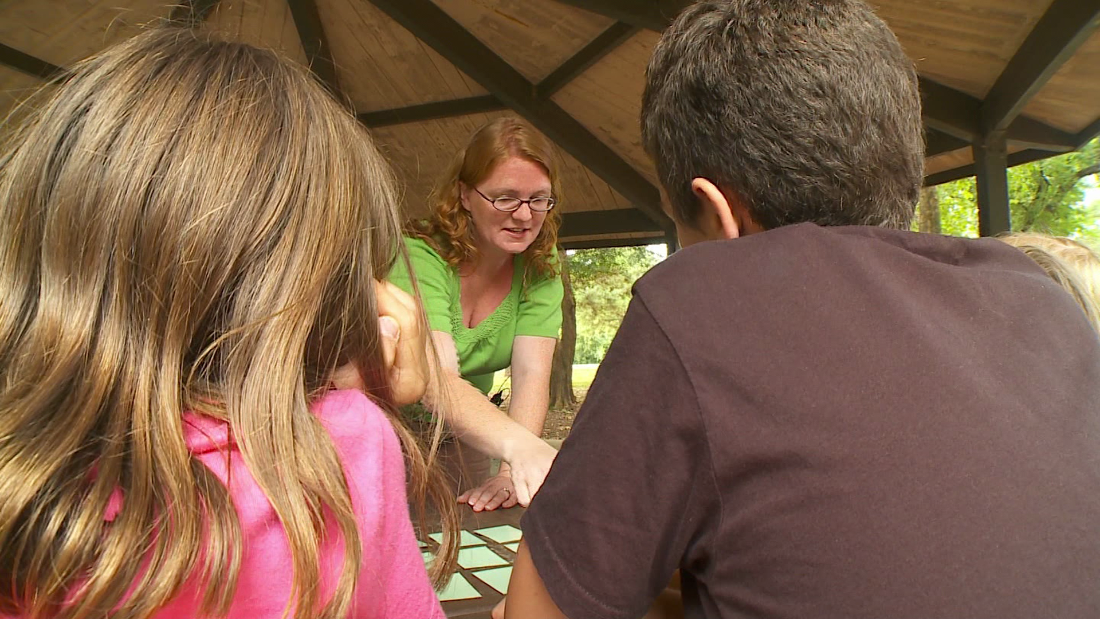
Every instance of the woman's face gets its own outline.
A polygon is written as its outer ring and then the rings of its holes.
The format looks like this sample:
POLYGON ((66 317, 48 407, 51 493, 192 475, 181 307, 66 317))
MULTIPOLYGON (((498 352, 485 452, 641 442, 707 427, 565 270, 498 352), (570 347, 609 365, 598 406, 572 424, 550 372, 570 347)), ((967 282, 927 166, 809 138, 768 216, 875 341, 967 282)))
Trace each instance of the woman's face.
POLYGON ((513 212, 501 212, 494 207, 490 200, 505 197, 517 198, 525 200, 550 197, 552 188, 547 172, 539 163, 516 157, 510 157, 497 165, 487 177, 478 184, 460 187, 463 207, 470 213, 474 226, 474 239, 479 251, 485 254, 520 254, 534 242, 548 213, 533 211, 526 202, 513 212))

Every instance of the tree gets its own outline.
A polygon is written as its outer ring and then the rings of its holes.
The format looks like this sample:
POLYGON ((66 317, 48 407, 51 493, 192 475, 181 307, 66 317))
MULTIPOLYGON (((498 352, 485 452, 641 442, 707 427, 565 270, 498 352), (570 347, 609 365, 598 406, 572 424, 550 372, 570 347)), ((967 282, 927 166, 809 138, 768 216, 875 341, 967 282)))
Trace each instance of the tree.
MULTIPOLYGON (((1078 151, 1014 167, 1008 171, 1012 229, 1018 231, 1033 231, 1063 236, 1069 236, 1093 242, 1100 242, 1100 201, 1083 201, 1086 184, 1100 172, 1100 140, 1094 140, 1078 151)), ((922 197, 914 228, 923 230, 922 222, 935 216, 930 211, 937 210, 943 234, 974 237, 978 235, 976 183, 973 177, 934 187, 935 201, 922 197)))
POLYGON ((562 307, 563 317, 562 334, 556 346, 552 364, 550 384, 550 407, 555 408, 567 408, 577 404, 572 385, 572 366, 574 361, 577 333, 575 302, 571 282, 567 252, 559 250, 559 255, 564 293, 562 307))
POLYGON ((581 250, 574 252, 570 257, 571 278, 576 305, 577 326, 576 363, 597 363, 601 361, 624 315, 631 296, 630 291, 634 281, 659 261, 659 257, 644 247, 581 250))

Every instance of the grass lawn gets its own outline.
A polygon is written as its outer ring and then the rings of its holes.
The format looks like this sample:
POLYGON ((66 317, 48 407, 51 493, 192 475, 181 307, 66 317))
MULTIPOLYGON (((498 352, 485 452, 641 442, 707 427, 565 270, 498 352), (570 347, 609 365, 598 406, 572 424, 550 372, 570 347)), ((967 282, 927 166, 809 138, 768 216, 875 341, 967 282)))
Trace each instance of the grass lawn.
MULTIPOLYGON (((599 366, 599 364, 573 364, 573 387, 574 391, 585 391, 590 387, 599 366)), ((490 393, 495 393, 505 386, 509 391, 511 386, 505 371, 499 371, 494 374, 494 387, 490 393)))
POLYGON ((575 364, 573 367, 573 387, 575 391, 582 390, 587 390, 590 386, 593 380, 599 365, 597 364, 575 364))

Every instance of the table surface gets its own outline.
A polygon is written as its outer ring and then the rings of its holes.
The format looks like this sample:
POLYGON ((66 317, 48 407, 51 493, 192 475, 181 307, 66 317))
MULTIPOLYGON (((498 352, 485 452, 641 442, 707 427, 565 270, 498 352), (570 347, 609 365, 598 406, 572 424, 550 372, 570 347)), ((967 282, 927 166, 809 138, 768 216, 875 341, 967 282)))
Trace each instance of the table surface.
MULTIPOLYGON (((521 518, 525 510, 518 506, 508 509, 477 513, 465 506, 461 508, 463 530, 474 535, 487 547, 502 558, 510 566, 514 560, 515 552, 500 543, 482 536, 477 536, 475 531, 497 526, 510 525, 519 528, 521 518)), ((456 573, 463 575, 468 583, 481 594, 480 598, 446 601, 442 602, 442 606, 447 616, 453 619, 489 619, 491 610, 504 596, 476 576, 480 568, 467 569, 459 566, 456 573)), ((424 541, 429 545, 428 550, 436 550, 436 542, 425 537, 424 541)))

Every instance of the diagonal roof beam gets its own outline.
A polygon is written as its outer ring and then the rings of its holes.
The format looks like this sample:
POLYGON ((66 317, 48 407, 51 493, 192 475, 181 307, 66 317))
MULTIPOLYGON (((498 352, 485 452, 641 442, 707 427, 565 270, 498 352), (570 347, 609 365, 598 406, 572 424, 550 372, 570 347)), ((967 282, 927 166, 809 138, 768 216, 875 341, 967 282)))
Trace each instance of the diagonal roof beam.
POLYGON ((486 113, 504 110, 508 108, 491 94, 466 98, 420 104, 400 108, 359 113, 357 117, 366 127, 374 128, 461 116, 478 113, 486 113))
POLYGON ((960 149, 970 147, 970 142, 936 130, 932 128, 926 128, 926 156, 930 157, 960 149))
POLYGON ((661 211, 659 191, 646 178, 554 102, 537 96, 534 85, 430 0, 370 0, 381 10, 488 90, 503 103, 522 116, 581 163, 591 170, 664 229, 672 229, 671 220, 661 211))
MULTIPOLYGON (((982 134, 980 125, 982 100, 924 77, 919 77, 922 100, 922 116, 926 127, 968 142, 979 141, 982 134)), ((1075 136, 1025 116, 1020 116, 1009 126, 1007 137, 1012 144, 1054 152, 1068 152, 1077 147, 1077 140, 1075 136)))
POLYGON ((981 129, 983 135, 1008 128, 1031 99, 1092 34, 1100 24, 1100 3, 1095 0, 1054 0, 1004 69, 986 97, 981 109, 981 129))
POLYGON ((1100 118, 1098 118, 1093 122, 1084 128, 1075 136, 1078 149, 1082 148, 1089 142, 1100 135, 1100 118))
POLYGON ((0 43, 0 63, 31 76, 40 78, 44 80, 51 80, 64 75, 67 70, 58 66, 0 43))
POLYGON ((338 98, 343 98, 343 92, 340 86, 335 64, 315 0, 286 0, 289 8, 311 71, 338 98))
POLYGON ((557 0, 563 3, 614 19, 641 28, 659 32, 663 31, 667 26, 687 5, 691 4, 691 0, 557 0))
POLYGON ((616 22, 541 81, 537 86, 537 95, 542 98, 548 98, 605 56, 625 42, 641 29, 637 27, 623 22, 616 22))
POLYGON ((174 25, 189 28, 196 28, 201 25, 216 6, 219 0, 182 0, 174 6, 169 18, 169 22, 174 25))
MULTIPOLYGON (((926 126, 959 139, 974 142, 984 133, 983 120, 983 101, 923 77, 919 79, 923 102, 922 111, 926 126)), ((680 11, 689 4, 690 0, 557 0, 568 4, 639 27, 661 32, 680 11)), ((1082 18, 1087 17, 1092 20, 1092 27, 1096 26, 1096 13, 1100 12, 1100 4, 1095 0, 1055 0, 1050 9, 1033 31, 1032 36, 1042 36, 1038 40, 1048 47, 1035 47, 1032 53, 1039 54, 1046 50, 1047 57, 1054 61, 1049 51, 1050 42, 1062 32, 1062 51, 1070 56, 1082 40, 1075 36, 1071 41, 1064 35, 1075 27, 1082 32, 1088 28, 1082 18), (1073 10, 1057 10, 1061 5, 1073 6, 1073 10)), ((1063 152, 1077 148, 1077 137, 1030 118, 1020 116, 1016 115, 1006 123, 1008 141, 1016 145, 1056 152, 1063 152)), ((1017 55, 1021 64, 1028 58, 1023 53, 1028 46, 1026 41, 1017 55)), ((1001 78, 1013 79, 1009 71, 1017 61, 1015 57, 1001 78)), ((1058 66, 1065 59, 1059 56, 1058 66)), ((995 101, 991 96, 987 103, 995 101)))

